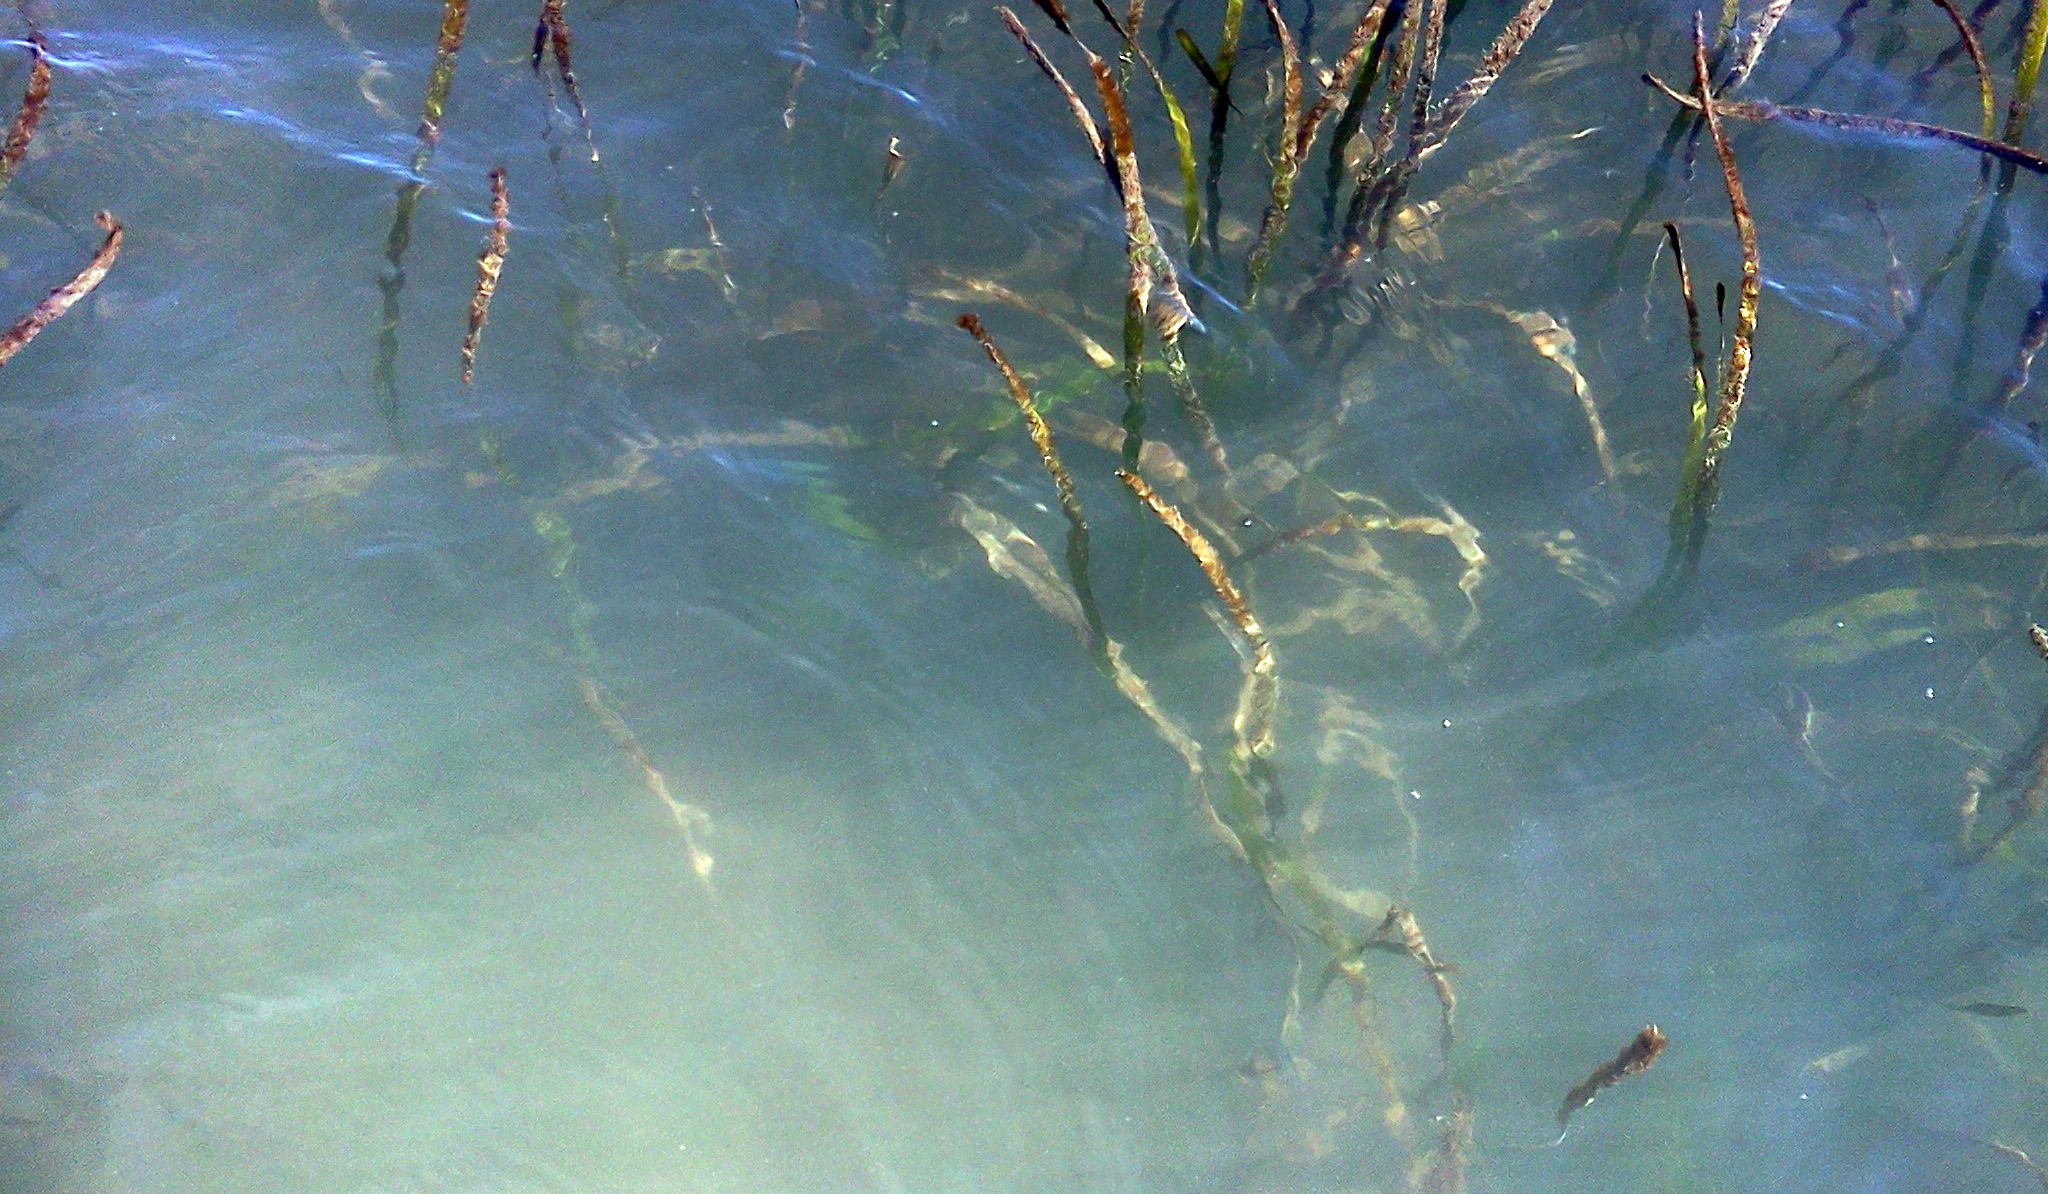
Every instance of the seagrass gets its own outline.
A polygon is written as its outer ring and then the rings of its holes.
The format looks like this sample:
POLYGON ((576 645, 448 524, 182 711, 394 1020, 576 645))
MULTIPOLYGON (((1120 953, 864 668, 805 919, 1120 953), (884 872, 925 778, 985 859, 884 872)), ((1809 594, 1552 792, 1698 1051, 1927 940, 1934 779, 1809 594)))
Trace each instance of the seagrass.
POLYGON ((473 382, 475 358, 506 255, 510 228, 508 187, 504 168, 500 167, 490 172, 492 221, 485 244, 478 257, 477 278, 468 309, 468 324, 461 348, 461 382, 466 386, 473 382))
POLYGON ((35 308, 0 335, 0 364, 2 366, 53 322, 61 317, 99 285, 113 265, 121 249, 124 233, 123 227, 109 212, 101 211, 95 217, 95 222, 106 234, 104 241, 84 267, 70 280, 53 289, 35 308))
POLYGON ((8 129, 4 142, 0 142, 0 193, 4 193, 24 158, 47 103, 50 90, 51 76, 47 53, 41 35, 32 33, 27 41, 32 60, 29 80, 20 106, 8 129))

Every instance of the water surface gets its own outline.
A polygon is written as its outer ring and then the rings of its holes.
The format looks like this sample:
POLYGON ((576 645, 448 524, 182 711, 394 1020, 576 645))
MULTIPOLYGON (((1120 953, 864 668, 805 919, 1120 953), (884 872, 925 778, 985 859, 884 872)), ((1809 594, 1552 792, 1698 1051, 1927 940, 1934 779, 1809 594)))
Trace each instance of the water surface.
MULTIPOLYGON (((1412 958, 1369 949, 1357 1004, 1307 924, 1211 832, 1186 766, 1062 622, 1066 521, 995 372, 952 319, 976 309, 1048 409, 1091 523, 1093 592, 1126 660, 1222 775, 1243 663, 1203 576, 1088 438, 1125 400, 1060 321, 1118 352, 1125 252, 1116 200, 1059 99, 984 5, 805 6, 728 1, 570 5, 587 137, 560 82, 529 69, 533 6, 476 0, 432 151, 416 134, 440 13, 425 0, 224 5, 65 1, 9 14, 9 36, 43 32, 55 66, 51 105, 0 210, 0 317, 24 311, 90 255, 102 207, 129 229, 108 281, 0 375, 0 1190, 1394 1191, 1420 1187, 1461 1106, 1473 1124, 1463 1179, 1474 1190, 2025 1190, 2036 1178, 2000 1145, 2048 1161, 2044 830, 2030 822, 1975 862, 2034 780, 2048 679, 2024 632, 2042 607, 2043 459, 2031 386, 1995 411, 2047 269, 2041 179, 2022 175, 1993 218, 1969 153, 1790 126, 1730 126, 1761 239, 1764 284, 1755 371, 1697 582, 1653 619, 1636 612, 1664 560, 1689 398, 1684 320, 1658 224, 1679 223, 1718 357, 1713 284, 1737 279, 1736 245, 1712 153, 1657 161, 1671 109, 1636 77, 1688 78, 1687 12, 1673 5, 1563 5, 1417 179, 1401 245, 1359 266, 1328 340, 1289 319, 1323 252, 1320 139, 1265 297, 1245 305, 1242 263, 1264 202, 1277 42, 1251 10, 1223 173, 1222 259, 1171 244, 1205 320, 1186 342, 1248 516, 1152 375, 1149 430, 1189 471, 1164 489, 1223 545, 1278 658, 1278 835, 1348 903, 1347 934, 1367 940, 1391 903, 1412 909, 1457 991, 1457 1040, 1440 1055, 1437 999, 1412 958), (470 388, 456 368, 495 166, 510 179, 512 241, 470 388), (1672 1042, 1653 1069, 1601 1095, 1550 1149, 1563 1093, 1653 1021, 1672 1042), (1268 548, 1276 534, 1350 510, 1475 531, 1479 571, 1443 535, 1356 531, 1268 548), (1546 319, 1566 329, 1616 462, 1605 476, 1569 373, 1531 343, 1546 319), (1997 545, 1825 557, 1913 536, 2008 536, 1997 545)), ((1966 62, 1914 81, 1954 37, 1936 8, 1862 10, 1844 50, 1834 8, 1798 5, 1769 46, 1747 94, 1974 128, 1978 99, 1966 62)), ((1213 45, 1222 5, 1189 1, 1149 15, 1143 35, 1206 140, 1206 88, 1163 27, 1213 45)), ((1168 126, 1142 75, 1132 87, 1153 216, 1170 243, 1181 220, 1168 126)), ((1451 23, 1440 80, 1464 79, 1512 9, 1488 0, 1451 23)), ((1282 7, 1327 64, 1360 6, 1282 7)), ((1984 25, 2003 100, 2015 30, 2004 5, 1984 25)), ((1024 15, 1074 80, 1086 69, 1035 11, 1024 15)), ((16 45, 0 78, 11 103, 28 74, 16 45)))

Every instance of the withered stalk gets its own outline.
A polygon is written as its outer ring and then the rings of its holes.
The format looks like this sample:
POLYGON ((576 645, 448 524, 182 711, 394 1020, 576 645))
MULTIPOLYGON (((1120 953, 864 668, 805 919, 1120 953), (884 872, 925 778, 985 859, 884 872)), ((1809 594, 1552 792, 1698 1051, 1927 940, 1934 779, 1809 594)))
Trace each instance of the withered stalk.
POLYGON ((1557 1141, 1562 1142, 1572 1115, 1592 1102, 1596 1094, 1628 1077, 1641 1074, 1657 1060, 1667 1045, 1667 1038, 1654 1023, 1642 1029, 1615 1058, 1596 1069, 1567 1093, 1556 1115, 1560 1131, 1557 1141))
POLYGON ((31 34, 28 43, 32 58, 30 77, 21 105, 11 124, 4 142, 0 144, 0 194, 4 192, 23 159, 45 108, 50 88, 51 73, 46 50, 40 34, 31 34))
POLYGON ((107 233, 105 240, 84 268, 68 282, 56 288, 34 309, 0 336, 0 366, 4 364, 46 328, 99 285, 118 256, 123 241, 123 228, 108 212, 102 211, 95 216, 95 223, 107 233))
POLYGON ((505 171, 501 166, 489 174, 492 194, 492 222, 485 245, 478 258, 478 276, 469 306, 467 330, 461 348, 461 382, 466 386, 472 383, 476 353, 504 262, 510 228, 508 191, 505 171))

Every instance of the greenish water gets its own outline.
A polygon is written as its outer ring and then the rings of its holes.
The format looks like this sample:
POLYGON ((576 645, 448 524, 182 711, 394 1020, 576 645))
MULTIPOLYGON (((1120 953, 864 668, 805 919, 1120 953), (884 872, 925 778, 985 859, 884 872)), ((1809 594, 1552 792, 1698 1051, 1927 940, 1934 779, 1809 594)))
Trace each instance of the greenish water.
MULTIPOLYGON (((1202 575, 1088 439, 1125 401, 1068 327, 1118 352, 1125 260, 1121 213, 1062 102, 984 5, 900 0, 872 32, 863 6, 737 1, 568 5, 587 139, 561 82, 529 69, 534 4, 475 0, 432 152, 415 135, 440 13, 427 0, 221 5, 49 1, 0 18, 6 36, 48 39, 52 99, 0 211, 0 323, 23 313, 92 254, 103 207, 128 230, 102 287, 0 370, 0 1191, 1399 1191, 1419 1188, 1462 1106, 1469 1190, 2026 1190, 2048 1159, 2048 825, 2028 819, 1986 853, 2037 772, 2048 676, 2025 631, 2045 610, 2037 387, 2007 387, 2044 274, 2042 177, 2019 175, 1986 252, 1971 154, 1790 125, 1730 125, 1764 264, 1756 363, 1697 582, 1660 618, 1631 617, 1664 560, 1689 400, 1684 318, 1659 224, 1682 227, 1712 364, 1723 329, 1712 294, 1740 265, 1713 153, 1655 163, 1672 110, 1636 76, 1688 79, 1687 11, 1672 5, 1562 4, 1414 181, 1403 242, 1357 266, 1327 330, 1289 316, 1321 261, 1323 131, 1259 304, 1243 306, 1243 264, 1265 200, 1279 57, 1261 10, 1249 9, 1222 172, 1221 258, 1169 244, 1204 320, 1183 342, 1235 474, 1227 487, 1154 370, 1147 430, 1188 468, 1153 480, 1218 542, 1271 638, 1277 670, 1275 837, 1364 942, 1392 903, 1412 909, 1456 994, 1456 1040, 1440 1052, 1438 999, 1412 957, 1367 949, 1359 986, 1318 984, 1332 960, 1293 888, 1270 888, 1212 832, 1186 765, 1077 640, 1055 493, 988 360, 952 320, 973 309, 1039 393, 1087 511, 1100 619, 1223 795, 1244 658, 1202 575), (511 244, 469 388, 458 358, 497 166, 510 180, 511 244), (1552 1149, 1563 1095, 1653 1021, 1671 1042, 1654 1067, 1601 1093, 1552 1149), (1432 519, 1435 532, 1276 537, 1343 512, 1432 519), (1606 476, 1564 358, 1598 408, 1615 464, 1606 476)), ((1976 128, 1978 93, 1965 59, 1915 83, 1955 35, 1935 6, 1833 7, 1794 5, 1743 94, 1976 128)), ((1207 88, 1164 28, 1214 47, 1220 3, 1154 4, 1142 32, 1207 151, 1207 88)), ((1171 243, 1181 222, 1170 130, 1142 72, 1131 85, 1151 215, 1171 243)), ((1447 32, 1439 92, 1467 76, 1513 6, 1463 6, 1447 32)), ((1281 5, 1327 66, 1361 6, 1281 5)), ((2018 30, 2011 2, 1983 24, 2002 112, 2018 30)), ((1086 65, 1028 5, 1023 20, 1078 84, 1086 65)), ((4 105, 27 87, 28 51, 7 46, 4 105)))

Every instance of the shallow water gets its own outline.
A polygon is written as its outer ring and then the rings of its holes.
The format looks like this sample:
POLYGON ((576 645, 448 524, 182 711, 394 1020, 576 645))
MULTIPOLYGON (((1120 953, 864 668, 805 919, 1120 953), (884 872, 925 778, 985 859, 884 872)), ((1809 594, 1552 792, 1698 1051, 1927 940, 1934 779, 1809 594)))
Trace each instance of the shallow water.
MULTIPOLYGON (((984 6, 907 0, 897 45, 869 38, 857 6, 765 3, 570 5, 589 131, 527 64, 533 5, 477 0, 404 243, 391 255, 439 13, 433 3, 159 4, 30 3, 56 70, 49 110, 0 208, 0 315, 26 309, 89 256, 101 207, 128 227, 107 282, 0 373, 0 1190, 1395 1191, 1417 1187, 1452 1112, 1469 1101, 1471 1190, 2025 1190, 2035 1177, 2001 1145, 2046 1161, 2048 830, 2032 822, 1969 866, 2028 788, 2048 682, 2024 632, 2042 606, 2041 544, 1895 551, 1830 565, 1818 553, 1924 536, 2038 534, 2046 477, 2032 388, 1990 415, 2044 275, 2042 179, 2020 175, 1980 269, 1971 155, 1793 126, 1731 126, 1764 259, 1756 365, 1698 582, 1662 620, 1632 617, 1664 558, 1688 400, 1684 322, 1658 224, 1680 222, 1715 356, 1714 286, 1739 268, 1715 161, 1653 166, 1670 113, 1635 77, 1688 78, 1685 11, 1670 5, 1562 5, 1414 183, 1434 235, 1370 262, 1329 345, 1288 321, 1322 244, 1319 140, 1266 299, 1244 308, 1241 264, 1260 212, 1273 38, 1252 10, 1224 176, 1224 263, 1187 268, 1207 325, 1188 351, 1253 515, 1248 529, 1156 376, 1148 427, 1191 471, 1171 495, 1225 543, 1278 658, 1281 836, 1349 901, 1362 941, 1391 901, 1413 909, 1457 991, 1457 1041, 1440 1057, 1436 999, 1409 957, 1365 953, 1367 1041, 1323 945, 1210 831, 1184 764, 1023 582, 1062 607, 1065 521, 996 375, 952 318, 976 309, 1049 408, 1093 529, 1093 592, 1129 663, 1222 775, 1242 663, 1201 575, 1082 434, 1124 400, 1059 324, 971 288, 990 278, 1117 350, 1122 219, 1062 104, 984 6), (457 354, 497 166, 511 180, 511 248, 468 389, 457 354), (1370 506, 1476 529, 1477 577, 1442 536, 1354 532, 1264 550, 1276 532, 1370 506), (1651 1021, 1671 1038, 1662 1060, 1581 1110, 1554 1149, 1559 1098, 1651 1021), (1567 327, 1617 460, 1605 478, 1567 372, 1531 347, 1537 311, 1567 327)), ((1862 12, 1838 61, 1837 10, 1799 5, 1769 47, 1747 94, 1974 128, 1978 99, 1966 62, 1912 85, 1953 34, 1934 6, 1862 12)), ((1134 87, 1154 220, 1171 240, 1180 188, 1156 94, 1134 87)), ((1451 24, 1439 86, 1463 78, 1512 9, 1475 1, 1451 24)), ((1203 82, 1169 45, 1158 57, 1204 139, 1203 82)), ((1356 9, 1320 4, 1313 45, 1332 58, 1356 9)), ((1186 2, 1169 19, 1212 45, 1221 5, 1186 2)), ((2010 63, 2010 4, 1986 22, 1994 64, 2010 63)), ((10 46, 0 94, 19 95, 28 56, 10 46)), ((1026 11, 1073 78, 1086 68, 1026 11)))

